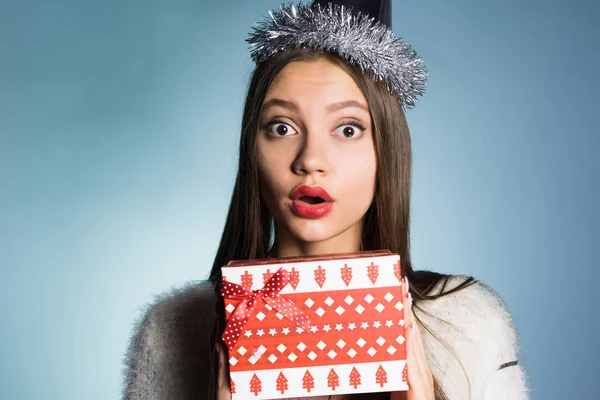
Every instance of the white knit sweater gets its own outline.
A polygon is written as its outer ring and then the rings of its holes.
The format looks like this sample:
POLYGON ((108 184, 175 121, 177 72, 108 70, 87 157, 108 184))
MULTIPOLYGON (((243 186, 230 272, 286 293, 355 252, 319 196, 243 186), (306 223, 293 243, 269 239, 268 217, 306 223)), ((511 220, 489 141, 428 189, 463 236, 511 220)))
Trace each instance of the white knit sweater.
MULTIPOLYGON (((484 284, 478 282, 467 288, 435 300, 419 302, 419 307, 413 307, 413 311, 440 340, 436 339, 427 329, 422 329, 423 338, 429 364, 434 376, 443 388, 449 400, 524 400, 529 398, 524 370, 520 364, 499 369, 501 365, 517 360, 519 349, 517 334, 508 310, 498 295, 484 284)), ((123 392, 123 400, 186 400, 207 398, 209 359, 213 348, 209 338, 213 320, 216 298, 214 288, 209 282, 191 284, 163 295, 147 308, 136 327, 125 361, 123 392)), ((450 289, 463 281, 464 277, 457 276, 450 279, 445 289, 450 289)))

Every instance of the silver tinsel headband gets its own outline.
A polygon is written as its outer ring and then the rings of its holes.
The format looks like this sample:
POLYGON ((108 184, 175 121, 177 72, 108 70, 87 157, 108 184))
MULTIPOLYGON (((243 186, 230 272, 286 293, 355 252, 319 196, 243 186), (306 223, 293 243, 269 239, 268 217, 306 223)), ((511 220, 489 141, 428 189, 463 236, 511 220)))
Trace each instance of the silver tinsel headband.
POLYGON ((360 12, 353 12, 351 8, 333 4, 323 9, 319 4, 316 8, 301 4, 281 6, 279 10, 269 12, 271 18, 260 22, 246 40, 251 46, 251 57, 257 65, 270 58, 281 51, 307 47, 337 54, 350 63, 358 66, 375 81, 384 81, 391 94, 395 96, 408 108, 413 107, 420 96, 424 94, 427 72, 422 60, 409 45, 394 35, 393 31, 385 25, 360 12))

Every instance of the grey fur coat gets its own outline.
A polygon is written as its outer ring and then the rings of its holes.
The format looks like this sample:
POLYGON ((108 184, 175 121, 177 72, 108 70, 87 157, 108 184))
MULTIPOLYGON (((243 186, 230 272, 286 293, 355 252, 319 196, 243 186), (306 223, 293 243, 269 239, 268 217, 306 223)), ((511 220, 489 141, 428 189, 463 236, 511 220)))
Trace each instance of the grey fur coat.
MULTIPOLYGON (((421 302, 412 310, 444 343, 438 340, 426 330, 422 330, 429 365, 435 378, 441 385, 450 400, 524 400, 529 398, 524 370, 520 364, 512 365, 518 358, 519 347, 517 334, 509 312, 499 296, 484 284, 478 282, 467 288, 435 300, 421 302)), ((147 308, 135 329, 125 360, 123 392, 123 400, 186 400, 207 398, 209 361, 212 351, 210 339, 216 299, 214 287, 208 282, 201 282, 171 292, 162 296, 147 308)), ((457 285, 465 279, 457 276, 450 279, 447 289, 457 285)))

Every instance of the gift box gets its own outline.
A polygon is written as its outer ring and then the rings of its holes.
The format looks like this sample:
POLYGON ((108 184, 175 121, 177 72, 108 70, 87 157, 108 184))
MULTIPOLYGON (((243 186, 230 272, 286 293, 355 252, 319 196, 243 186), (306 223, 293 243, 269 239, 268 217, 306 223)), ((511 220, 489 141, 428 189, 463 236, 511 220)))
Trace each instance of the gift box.
POLYGON ((223 280, 221 293, 223 297, 227 324, 222 337, 228 349, 232 399, 270 399, 354 393, 399 391, 408 389, 407 380, 402 283, 399 256, 388 251, 373 251, 320 257, 271 259, 231 262, 222 268, 223 280))

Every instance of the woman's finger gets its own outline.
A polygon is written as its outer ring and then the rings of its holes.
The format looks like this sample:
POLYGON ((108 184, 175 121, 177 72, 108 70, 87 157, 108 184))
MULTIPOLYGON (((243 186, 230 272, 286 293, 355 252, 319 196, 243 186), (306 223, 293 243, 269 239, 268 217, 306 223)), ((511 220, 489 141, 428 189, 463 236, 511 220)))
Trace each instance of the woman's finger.
MULTIPOLYGON (((408 285, 406 285, 405 310, 405 330, 407 354, 408 374, 408 378, 409 390, 406 394, 406 400, 421 400, 429 398, 428 393, 431 392, 427 389, 430 385, 427 380, 428 372, 427 360, 424 356, 424 352, 421 351, 422 347, 419 326, 412 310, 412 305, 410 299, 410 294, 408 285)), ((403 399, 401 396, 397 399, 403 399)))
POLYGON ((227 349, 220 340, 217 346, 218 346, 219 358, 218 386, 217 393, 218 400, 231 400, 231 395, 229 382, 228 375, 228 368, 227 349))
POLYGON ((424 378, 429 386, 433 386, 433 377, 427 361, 427 358, 421 330, 419 326, 416 326, 414 330, 414 337, 415 349, 417 354, 420 361, 421 371, 424 378))
POLYGON ((420 333, 420 328, 412 310, 412 298, 409 287, 408 280, 406 280, 405 291, 406 291, 405 304, 405 311, 410 322, 409 330, 408 334, 411 338, 411 351, 415 356, 416 363, 419 367, 420 375, 426 376, 428 373, 427 363, 421 336, 420 333))
POLYGON ((423 376, 427 376, 427 363, 421 336, 420 327, 417 322, 411 309, 410 311, 411 317, 411 321, 413 321, 413 325, 411 328, 412 346, 414 355, 416 360, 419 367, 420 374, 423 376))
POLYGON ((416 347, 414 331, 416 329, 412 326, 415 323, 411 309, 411 306, 409 298, 409 288, 407 283, 405 286, 404 310, 405 320, 405 336, 406 341, 408 382, 409 388, 408 399, 414 398, 413 394, 415 393, 422 384, 420 361, 416 353, 416 347))
MULTIPOLYGON (((419 377, 421 381, 419 393, 419 397, 415 397, 415 399, 429 399, 433 394, 433 377, 427 360, 420 326, 416 324, 413 334, 413 344, 420 371, 419 377)), ((414 321, 414 314, 413 319, 414 321)))
MULTIPOLYGON (((412 362, 408 364, 414 364, 418 365, 418 358, 414 356, 416 356, 416 348, 415 337, 414 332, 416 327, 414 326, 415 322, 411 307, 410 296, 408 283, 407 279, 406 282, 403 286, 404 297, 403 300, 404 308, 405 330, 407 361, 409 357, 412 362)), ((409 369, 412 367, 409 365, 409 369)))
POLYGON ((411 309, 411 306, 409 298, 409 290, 408 283, 405 283, 404 288, 404 300, 405 334, 406 344, 408 379, 409 388, 412 388, 420 384, 421 369, 419 360, 415 351, 416 347, 413 324, 415 323, 411 309))
MULTIPOLYGON (((410 335, 410 331, 412 327, 412 320, 410 310, 410 306, 408 298, 409 290, 408 285, 408 281, 406 277, 402 286, 403 302, 403 314, 404 318, 405 336, 407 340, 410 335)), ((409 352, 407 348, 407 353, 409 352)), ((408 342, 407 345, 408 348, 408 342)))
MULTIPOLYGON (((408 381, 409 391, 413 385, 410 381, 416 373, 414 370, 414 364, 413 357, 411 355, 413 347, 411 333, 411 321, 410 308, 408 298, 408 284, 405 277, 401 286, 401 290, 403 303, 404 331, 406 354, 407 361, 408 381)), ((397 391, 390 394, 390 400, 406 400, 408 395, 408 391, 397 391)))

